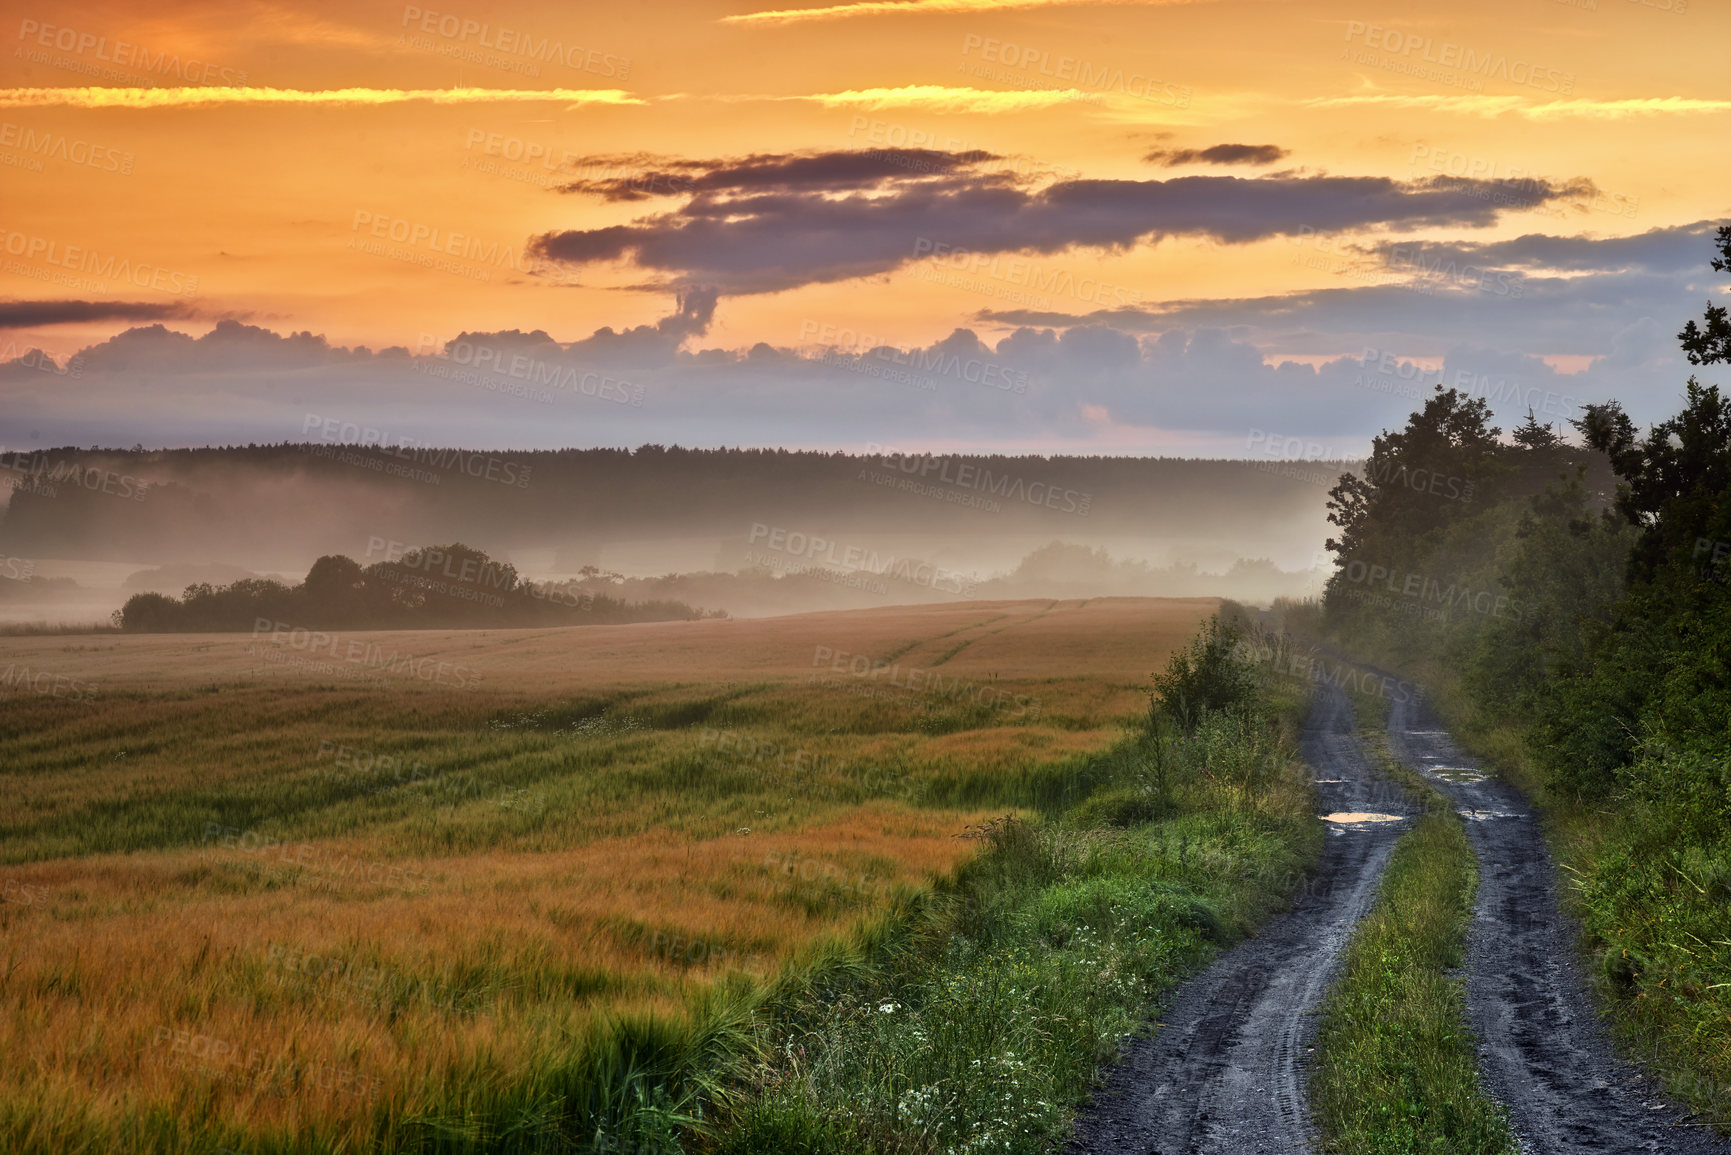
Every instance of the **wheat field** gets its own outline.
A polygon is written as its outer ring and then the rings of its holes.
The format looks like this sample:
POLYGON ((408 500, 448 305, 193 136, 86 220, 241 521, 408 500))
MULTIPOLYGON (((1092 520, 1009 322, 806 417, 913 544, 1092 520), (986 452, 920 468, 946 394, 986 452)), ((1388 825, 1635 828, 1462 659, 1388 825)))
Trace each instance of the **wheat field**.
POLYGON ((683 1017, 722 984, 760 988, 792 961, 855 933, 897 897, 928 886, 971 853, 968 828, 1062 790, 1066 768, 1110 745, 1146 702, 1147 678, 1217 604, 1205 598, 944 604, 763 619, 544 630, 315 634, 264 622, 251 635, 52 635, 0 641, 0 1054, 0 1135, 10 1147, 48 1149, 99 1134, 147 1149, 193 1133, 216 1143, 311 1132, 351 1149, 405 1121, 451 1116, 453 1101, 533 1079, 620 1015, 683 1017))

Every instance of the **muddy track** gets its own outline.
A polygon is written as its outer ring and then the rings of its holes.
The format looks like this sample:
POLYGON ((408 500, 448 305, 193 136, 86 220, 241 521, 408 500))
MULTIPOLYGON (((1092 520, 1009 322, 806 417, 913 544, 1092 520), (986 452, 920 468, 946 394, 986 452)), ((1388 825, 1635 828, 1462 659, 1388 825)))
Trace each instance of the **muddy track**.
POLYGON ((1726 1155, 1731 1144, 1687 1119, 1684 1111, 1664 1099, 1653 1081, 1616 1056, 1591 1001, 1575 950, 1576 929, 1559 912, 1555 877, 1539 823, 1528 800, 1509 784, 1487 775, 1453 743, 1429 708, 1416 699, 1394 703, 1389 725, 1391 752, 1451 797, 1463 815, 1480 870, 1478 899, 1468 944, 1467 989, 1471 1025, 1480 1042, 1480 1071, 1488 1090, 1508 1108, 1515 1131, 1528 1155, 1597 1155, 1652 1152, 1670 1155, 1726 1155))
MULTIPOLYGON (((1395 841, 1410 822, 1331 827, 1318 874, 1296 898, 1291 909, 1170 994, 1157 1015, 1158 1033, 1133 1042, 1079 1120, 1067 1149, 1073 1155, 1259 1155, 1295 1155, 1312 1150, 1313 1138, 1302 1089, 1316 1015, 1353 928, 1370 907, 1395 841)), ((1315 773, 1323 812, 1376 810, 1384 813, 1411 814, 1402 792, 1370 766, 1356 741, 1353 713, 1342 690, 1330 686, 1319 697, 1303 734, 1303 755, 1315 773)))

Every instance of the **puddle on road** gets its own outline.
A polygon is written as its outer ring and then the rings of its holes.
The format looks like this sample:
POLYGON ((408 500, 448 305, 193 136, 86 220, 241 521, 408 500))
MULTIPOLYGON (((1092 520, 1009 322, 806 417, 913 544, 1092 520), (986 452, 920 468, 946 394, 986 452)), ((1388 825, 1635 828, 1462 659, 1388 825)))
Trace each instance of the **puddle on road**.
POLYGON ((1342 784, 1347 780, 1337 778, 1335 779, 1315 779, 1311 780, 1313 784, 1342 784))
POLYGON ((1426 772, 1456 784, 1472 784, 1484 781, 1488 777, 1484 772, 1474 767, 1439 765, 1426 767, 1426 772))
POLYGON ((1345 826, 1362 826, 1380 823, 1404 821, 1403 816, 1372 812, 1337 812, 1320 816, 1323 821, 1345 826))
POLYGON ((1462 818, 1475 821, 1504 818, 1523 818, 1528 816, 1520 813, 1501 810, 1475 810, 1463 809, 1456 811, 1462 818))

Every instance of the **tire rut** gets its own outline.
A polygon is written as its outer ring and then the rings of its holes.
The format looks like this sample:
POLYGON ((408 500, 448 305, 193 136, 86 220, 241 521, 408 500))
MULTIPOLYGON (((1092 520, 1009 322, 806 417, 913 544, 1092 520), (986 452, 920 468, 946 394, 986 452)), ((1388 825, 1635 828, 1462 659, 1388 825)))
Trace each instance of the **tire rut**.
MULTIPOLYGON (((1393 846, 1408 823, 1383 822, 1331 827, 1318 873, 1296 897, 1290 910, 1267 924, 1257 936, 1220 955, 1205 971, 1175 989, 1162 1003, 1154 1036, 1132 1041, 1079 1121, 1065 1151, 1074 1155, 1296 1155, 1312 1151, 1314 1140, 1303 1089, 1316 1016, 1355 925, 1370 908, 1393 846)), ((1401 790, 1373 769, 1357 743, 1352 709, 1339 687, 1327 687, 1313 708, 1302 739, 1303 758, 1316 773, 1323 812, 1377 810, 1410 817, 1413 809, 1401 790)))
POLYGON ((1665 1099, 1655 1081, 1616 1054, 1595 1010, 1576 952, 1576 927, 1561 914, 1555 875, 1540 826, 1529 800, 1510 784, 1489 775, 1455 745, 1429 706, 1418 699, 1395 702, 1388 727, 1392 753, 1452 799, 1465 819, 1470 843, 1479 863, 1480 882, 1467 953, 1467 998, 1472 1028, 1479 1039, 1480 1073, 1489 1091, 1506 1106, 1522 1149, 1530 1155, 1726 1155, 1731 1143, 1698 1126, 1686 1126, 1686 1111, 1665 1099))

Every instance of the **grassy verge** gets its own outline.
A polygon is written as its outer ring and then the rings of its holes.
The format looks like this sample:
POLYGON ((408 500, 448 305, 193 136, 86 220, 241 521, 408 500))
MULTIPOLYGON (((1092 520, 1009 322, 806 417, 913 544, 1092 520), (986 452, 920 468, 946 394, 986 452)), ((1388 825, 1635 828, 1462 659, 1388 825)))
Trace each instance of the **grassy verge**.
POLYGON ((1253 720, 1211 715, 1188 737, 1137 733, 1111 753, 1092 797, 1062 813, 996 823, 980 832, 985 849, 923 913, 925 924, 901 941, 889 964, 840 975, 835 968, 786 992, 785 1011, 762 1027, 762 1054, 743 1107, 713 1146, 721 1153, 1044 1152, 1060 1141, 1100 1065, 1140 1023, 1152 999, 1273 913, 1314 862, 1320 842, 1308 783, 1294 756, 1290 732, 1303 706, 1296 692, 1265 688, 1267 711, 1253 720))
POLYGON ((1427 802, 1419 819, 1397 845, 1383 879, 1377 904, 1353 935, 1338 980, 1325 1005, 1315 1051, 1319 1058, 1310 1083, 1312 1106, 1325 1133, 1326 1150, 1344 1155, 1512 1155, 1515 1150, 1500 1107, 1482 1094, 1477 1082, 1475 1042, 1467 1026, 1463 980, 1449 973, 1461 965, 1477 880, 1476 865, 1460 819, 1419 777, 1397 766, 1388 755, 1376 709, 1359 704, 1366 744, 1389 772, 1427 802))

